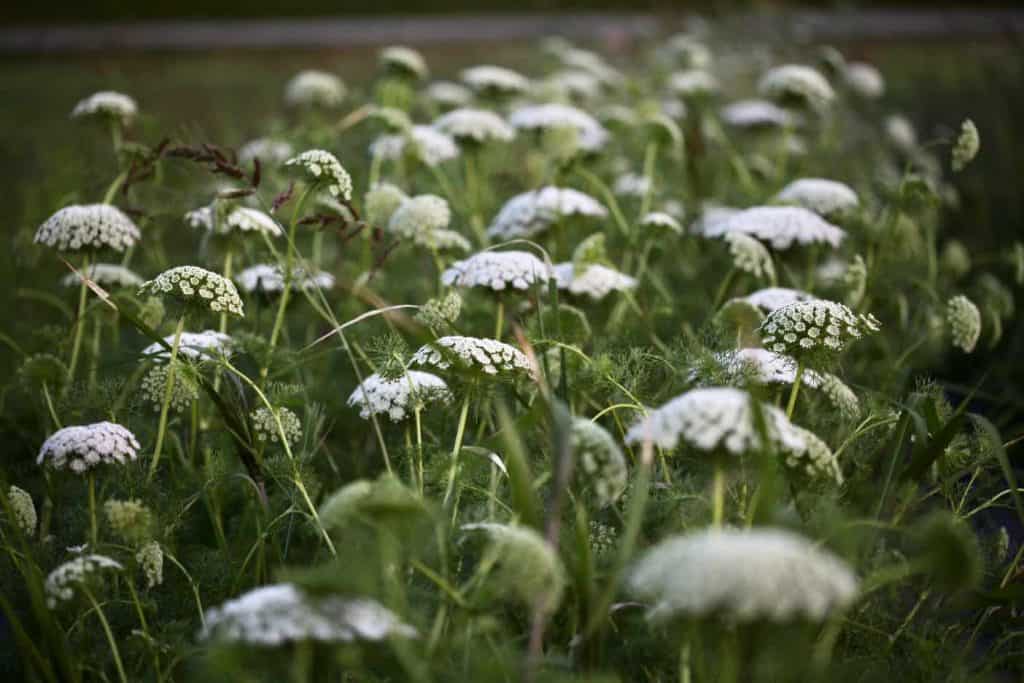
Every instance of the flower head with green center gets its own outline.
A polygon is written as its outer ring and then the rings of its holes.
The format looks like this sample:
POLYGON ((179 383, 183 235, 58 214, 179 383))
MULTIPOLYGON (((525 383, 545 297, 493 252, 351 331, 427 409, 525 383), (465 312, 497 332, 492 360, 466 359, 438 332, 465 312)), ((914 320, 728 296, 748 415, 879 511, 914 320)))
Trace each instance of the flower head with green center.
POLYGON ((264 405, 252 411, 251 417, 256 438, 262 442, 281 443, 281 431, 291 446, 301 441, 302 433, 301 420, 293 411, 286 407, 276 407, 273 412, 264 405), (282 429, 279 430, 275 413, 281 424, 282 429))
POLYGON ((134 99, 127 95, 111 91, 101 91, 93 94, 77 103, 71 113, 71 118, 103 118, 117 121, 123 125, 130 123, 138 113, 137 105, 134 99))
MULTIPOLYGON (((188 364, 176 360, 174 371, 174 385, 170 396, 169 409, 179 412, 187 410, 199 397, 199 387, 188 364)), ((160 411, 166 394, 166 389, 170 374, 169 364, 162 364, 153 366, 142 380, 140 391, 145 401, 152 403, 155 411, 160 411)))
POLYGON ((119 252, 135 245, 140 238, 140 231, 132 220, 118 208, 108 204, 90 204, 88 205, 73 205, 60 209, 43 223, 36 232, 33 242, 48 246, 62 252, 70 252, 106 248, 119 252))
POLYGON ((635 289, 638 283, 636 279, 602 264, 596 263, 580 266, 572 262, 555 264, 553 270, 559 289, 565 289, 575 295, 584 295, 596 301, 602 299, 613 291, 626 291, 635 289))
POLYGON ((508 251, 486 251, 480 252, 464 260, 456 262, 442 273, 441 280, 444 285, 462 287, 484 287, 498 292, 511 288, 519 290, 528 290, 536 283, 546 283, 550 277, 549 269, 545 263, 529 252, 510 250, 508 251))
POLYGON ((446 371, 455 364, 461 369, 471 371, 475 370, 491 376, 531 371, 529 360, 519 349, 494 339, 459 336, 445 336, 423 346, 415 352, 411 360, 411 364, 433 366, 446 371))
POLYGON ((71 600, 74 596, 77 589, 91 580, 99 573, 103 571, 120 571, 124 568, 120 563, 106 556, 95 554, 90 554, 77 557, 59 566, 48 575, 44 585, 48 606, 52 609, 56 608, 59 603, 71 600))
POLYGON ((331 196, 346 201, 351 200, 352 188, 352 180, 349 174, 335 156, 329 152, 317 149, 311 149, 303 152, 285 162, 285 166, 294 167, 301 172, 307 182, 313 187, 326 189, 331 196))
POLYGON ((775 268, 770 254, 763 244, 751 236, 737 232, 727 232, 723 237, 728 244, 734 267, 741 271, 746 272, 758 278, 766 277, 774 282, 775 276, 775 268))
POLYGON ((398 422, 409 416, 417 405, 422 406, 431 403, 448 403, 451 399, 451 394, 444 380, 430 373, 408 369, 404 374, 393 378, 387 378, 375 373, 365 378, 349 397, 346 403, 350 406, 360 406, 360 417, 367 420, 372 415, 385 415, 393 422, 398 422))
POLYGON ((105 421, 88 425, 64 427, 53 434, 42 445, 37 460, 37 464, 56 470, 69 470, 79 475, 101 465, 122 465, 137 459, 140 445, 134 434, 123 426, 105 421))
POLYGON ((493 142, 506 142, 512 140, 515 136, 515 130, 497 114, 488 110, 478 109, 460 108, 449 112, 436 119, 432 125, 438 130, 452 137, 461 143, 470 142, 480 143, 493 142))
POLYGON ((139 294, 152 294, 158 296, 169 296, 183 303, 195 305, 215 313, 226 313, 239 317, 244 317, 244 306, 235 286, 231 281, 216 273, 194 266, 178 266, 165 271, 152 280, 145 283, 140 287, 139 294))
POLYGON ((439 196, 427 194, 415 196, 402 202, 392 214, 387 225, 388 232, 399 237, 411 238, 447 228, 451 219, 451 211, 447 200, 439 196))
POLYGON ((116 534, 128 542, 136 545, 151 538, 153 517, 151 511, 138 500, 121 500, 111 499, 104 502, 104 510, 108 523, 116 534))
POLYGON ((977 128, 971 119, 965 119, 961 126, 961 130, 952 151, 952 171, 957 172, 962 171, 977 155, 980 150, 980 136, 977 128))
POLYGON ((818 178, 803 178, 791 182, 778 193, 775 198, 779 202, 801 206, 823 216, 846 213, 857 208, 859 204, 859 199, 855 191, 847 185, 836 181, 818 178))
POLYGON ((389 46, 381 50, 379 54, 379 62, 386 69, 392 72, 418 80, 425 80, 429 74, 427 64, 421 53, 412 48, 405 46, 389 46))
POLYGON ((365 196, 364 205, 366 220, 370 225, 379 226, 386 226, 397 209, 409 198, 407 194, 395 185, 388 183, 379 183, 369 190, 365 196))
POLYGON ((14 521, 17 525, 26 535, 32 537, 35 533, 38 519, 36 509, 32 498, 30 494, 17 486, 11 485, 8 491, 8 498, 14 517, 14 521))
POLYGON ((797 357, 810 351, 819 350, 839 352, 850 342, 880 330, 880 323, 871 315, 855 314, 843 304, 825 300, 813 300, 794 303, 775 310, 768 315, 761 328, 762 340, 765 347, 773 351, 797 357))
POLYGON ((456 83, 444 81, 439 81, 430 84, 425 91, 426 97, 441 107, 450 108, 456 108, 466 106, 472 101, 473 93, 466 87, 456 83))
POLYGON ((331 73, 315 70, 308 70, 300 72, 287 82, 285 90, 285 101, 287 105, 294 107, 314 107, 333 108, 340 105, 346 94, 346 89, 341 79, 331 73))
POLYGON ((961 349, 966 353, 971 353, 975 348, 981 332, 981 315, 977 306, 965 296, 957 295, 948 300, 946 308, 946 318, 952 334, 953 344, 961 349))
POLYGON ((594 493, 598 507, 605 507, 615 502, 625 492, 628 482, 628 471, 625 458, 619 446, 607 431, 596 423, 584 418, 575 418, 572 422, 570 441, 576 463, 575 468, 576 477, 582 487, 594 493))
POLYGON ((465 531, 482 531, 488 535, 490 542, 488 550, 497 567, 494 579, 499 589, 498 594, 509 592, 521 603, 547 613, 553 612, 561 602, 567 582, 566 570, 557 553, 540 534, 531 528, 517 525, 490 523, 476 523, 462 526, 465 531))

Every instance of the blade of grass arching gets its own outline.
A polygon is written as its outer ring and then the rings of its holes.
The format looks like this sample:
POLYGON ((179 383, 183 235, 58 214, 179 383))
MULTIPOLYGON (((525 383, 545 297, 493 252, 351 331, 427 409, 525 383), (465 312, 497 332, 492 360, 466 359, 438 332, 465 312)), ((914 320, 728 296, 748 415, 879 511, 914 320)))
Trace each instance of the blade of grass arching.
POLYGON ((974 422, 975 426, 989 438, 993 452, 1000 465, 1013 498, 1016 511, 1020 522, 1024 525, 1024 501, 1021 497, 1018 487, 1017 480, 1013 467, 1009 460, 999 431, 992 422, 983 416, 971 412, 968 417, 974 422))
POLYGON ((542 531, 543 520, 541 503, 533 487, 533 479, 523 443, 514 421, 504 401, 496 400, 498 423, 506 453, 506 464, 508 469, 511 494, 511 505, 523 524, 542 531))

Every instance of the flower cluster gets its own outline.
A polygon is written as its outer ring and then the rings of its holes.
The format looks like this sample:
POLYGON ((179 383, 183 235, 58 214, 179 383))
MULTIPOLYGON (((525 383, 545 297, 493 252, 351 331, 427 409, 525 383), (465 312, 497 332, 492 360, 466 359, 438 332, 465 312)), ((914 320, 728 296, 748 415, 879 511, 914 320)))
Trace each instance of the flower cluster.
POLYGON ((241 164, 251 163, 258 158, 262 163, 281 164, 294 155, 294 150, 291 144, 285 141, 266 137, 260 137, 252 140, 242 145, 238 151, 238 158, 241 164))
POLYGON ((442 132, 462 142, 467 141, 482 143, 491 141, 504 142, 512 140, 515 135, 514 129, 498 115, 491 111, 479 109, 460 108, 451 111, 443 115, 433 122, 433 126, 442 132))
POLYGON ((47 466, 55 470, 70 470, 78 475, 100 465, 107 464, 124 464, 137 458, 140 444, 132 432, 120 425, 105 421, 87 425, 66 427, 59 430, 49 437, 41 447, 36 464, 47 466))
POLYGON ((490 542, 488 549, 498 566, 495 582, 501 587, 501 593, 508 591, 524 604, 546 612, 553 612, 561 602, 567 581, 566 571, 557 553, 539 533, 527 526, 491 523, 464 524, 463 529, 467 531, 482 531, 488 535, 490 542))
POLYGON ((609 133, 596 119, 578 108, 561 104, 545 104, 521 107, 510 114, 509 122, 513 128, 524 130, 547 130, 561 128, 573 129, 577 131, 579 148, 588 151, 595 151, 603 147, 609 139, 609 133))
POLYGON ((845 84, 851 92, 865 99, 876 99, 882 96, 885 90, 885 83, 884 78, 877 68, 869 64, 861 62, 852 62, 846 66, 843 75, 845 84))
POLYGON ((839 352, 846 344, 867 334, 877 332, 881 324, 871 315, 855 314, 843 304, 825 300, 798 301, 778 309, 768 315, 761 328, 763 342, 765 347, 779 353, 795 355, 811 350, 822 349, 839 352))
POLYGON ((428 194, 413 197, 402 201, 394 211, 387 224, 388 232, 399 237, 408 238, 414 238, 447 228, 451 219, 451 210, 447 201, 440 196, 428 194))
MULTIPOLYGON (((174 382, 171 392, 169 406, 171 410, 182 412, 190 408, 193 402, 199 399, 199 387, 184 363, 176 362, 174 366, 174 382)), ((161 411, 170 378, 170 364, 154 365, 144 377, 140 386, 140 392, 144 400, 153 404, 154 411, 161 411)))
POLYGON ((499 240, 508 240, 521 237, 530 238, 544 231, 560 220, 570 216, 583 216, 597 218, 606 218, 609 212, 599 201, 588 195, 573 189, 546 186, 537 190, 516 195, 506 202, 493 220, 487 231, 491 238, 499 240))
POLYGON ((38 521, 36 509, 32 498, 30 494, 17 486, 10 486, 7 494, 9 503, 14 515, 14 521, 21 530, 28 536, 34 536, 38 521))
POLYGON ((415 159, 428 166, 433 167, 459 156, 459 148, 452 137, 430 126, 415 125, 410 130, 400 134, 384 135, 376 139, 369 147, 371 156, 386 160, 397 160, 405 155, 415 159))
POLYGON ((351 200, 352 188, 352 180, 349 174, 335 156, 329 152, 317 149, 311 149, 303 152, 285 162, 285 166, 295 167, 303 173, 308 181, 315 186, 323 186, 331 196, 347 201, 351 200))
POLYGON ((821 73, 810 67, 802 65, 791 64, 773 68, 764 74, 758 83, 758 90, 762 95, 783 103, 797 102, 812 109, 821 109, 831 104, 835 97, 835 93, 828 81, 821 73))
POLYGON ((253 411, 250 415, 256 437, 260 441, 269 441, 273 443, 280 443, 281 430, 290 445, 295 445, 302 439, 302 429, 301 420, 293 411, 286 407, 276 407, 273 412, 265 406, 261 406, 253 411), (281 429, 278 428, 278 420, 280 421, 281 429))
POLYGON ((678 235, 682 235, 684 231, 682 226, 676 218, 668 212, 650 212, 644 215, 639 222, 641 226, 649 228, 664 228, 678 235))
MULTIPOLYGON (((232 340, 229 335, 213 330, 207 330, 198 333, 184 332, 180 335, 178 354, 192 360, 200 360, 204 358, 215 358, 221 355, 228 355, 231 351, 232 340)), ((157 343, 153 343, 143 349, 141 353, 144 357, 157 359, 163 361, 169 360, 171 352, 162 345, 157 343)), ((164 342, 169 346, 173 346, 174 335, 164 337, 164 342)))
POLYGON ((823 440, 812 432, 794 425, 794 429, 803 436, 807 447, 802 451, 792 451, 785 454, 784 461, 787 467, 809 478, 819 478, 827 480, 841 486, 844 480, 838 460, 833 452, 823 440))
POLYGON ((781 128, 793 126, 796 120, 793 114, 769 101, 753 99, 734 102, 724 107, 720 114, 724 122, 733 127, 746 129, 767 128, 781 128))
POLYGON ((539 259, 527 251, 488 251, 480 252, 465 260, 455 262, 452 266, 443 272, 441 277, 442 283, 448 286, 489 288, 495 291, 502 291, 510 287, 519 290, 527 290, 535 284, 548 282, 550 269, 539 259))
POLYGON ((978 130, 973 121, 969 119, 965 119, 962 124, 960 133, 952 150, 952 169, 956 172, 962 171, 976 156, 980 150, 980 136, 978 130))
POLYGON ((493 339, 458 336, 445 336, 417 350, 411 360, 412 364, 433 366, 445 370, 452 367, 453 362, 465 370, 476 369, 488 375, 521 371, 529 372, 531 367, 527 356, 514 347, 493 339))
POLYGON ((385 415, 393 422, 398 422, 406 418, 416 407, 435 402, 446 403, 451 400, 451 394, 444 380, 430 373, 408 369, 403 376, 387 378, 375 373, 365 378, 349 397, 346 403, 350 406, 360 406, 360 417, 367 420, 372 415, 385 415))
POLYGON ((948 300, 946 308, 946 318, 951 331, 954 345, 960 348, 966 353, 971 353, 974 349, 980 336, 982 323, 979 309, 970 299, 962 295, 957 295, 948 300))
POLYGON ((766 313, 768 313, 793 303, 814 300, 814 296, 806 292, 789 288, 772 287, 755 291, 742 299, 766 313))
MULTIPOLYGON (((278 293, 285 290, 285 279, 281 267, 276 264, 257 264, 241 271, 234 276, 234 280, 242 290, 248 293, 262 292, 267 293, 278 293)), ((335 278, 331 273, 320 271, 309 273, 300 268, 292 268, 291 290, 321 289, 328 290, 334 288, 335 278)))
POLYGON ((429 85, 425 91, 425 96, 438 105, 447 108, 456 108, 468 105, 471 101, 473 97, 473 93, 467 88, 459 84, 447 81, 437 81, 429 85))
POLYGON ((116 500, 112 499, 104 502, 104 510, 108 523, 114 532, 130 543, 137 544, 150 538, 152 530, 152 512, 138 500, 116 500))
POLYGON ((801 178, 790 183, 775 196, 776 200, 783 203, 798 205, 824 216, 844 213, 856 209, 859 204, 859 200, 855 191, 846 184, 832 180, 817 178, 801 178))
POLYGON ((140 231, 132 220, 118 208, 108 204, 90 204, 88 205, 73 205, 60 209, 43 223, 38 229, 34 238, 35 243, 42 244, 63 252, 107 248, 120 252, 134 245, 140 238, 140 231))
POLYGON ((263 233, 270 237, 279 237, 283 235, 283 231, 276 221, 269 215, 259 210, 246 207, 239 207, 230 212, 220 227, 221 233, 227 233, 236 231, 244 233, 263 233))
POLYGON ((513 70, 502 67, 490 65, 482 65, 466 69, 461 72, 461 80, 476 92, 488 94, 509 95, 525 92, 530 87, 530 81, 523 75, 513 70))
POLYGON ((572 422, 570 442, 576 460, 575 473, 583 488, 592 491, 599 507, 605 507, 615 502, 625 492, 628 482, 628 471, 625 458, 619 446, 607 431, 591 420, 575 417, 572 422))
POLYGON ((102 263, 89 264, 89 266, 81 272, 73 272, 61 278, 61 285, 68 287, 80 286, 82 279, 81 274, 84 273, 85 277, 101 286, 110 287, 137 287, 143 283, 143 278, 130 269, 118 264, 102 263))
POLYGON ((786 250, 795 245, 826 244, 837 248, 846 235, 842 229, 824 220, 815 213, 802 207, 763 206, 744 210, 704 228, 704 236, 715 237, 731 232, 737 232, 753 236, 777 250, 786 250))
POLYGON ((626 291, 634 289, 638 284, 636 279, 607 266, 595 263, 580 267, 572 262, 567 262, 554 265, 554 273, 559 288, 568 290, 571 294, 587 296, 596 301, 602 299, 613 291, 626 291))
POLYGON ((739 270, 750 274, 758 278, 766 277, 774 282, 775 276, 775 268, 770 254, 765 246, 755 238, 740 232, 726 232, 723 237, 728 244, 734 267, 739 270))
POLYGON ((425 59, 418 51, 406 46, 390 46, 382 49, 379 54, 379 61, 382 66, 393 72, 409 76, 418 80, 426 79, 429 73, 425 59))
POLYGON ((720 85, 717 78, 708 71, 701 69, 690 69, 683 71, 677 72, 670 75, 667 82, 668 89, 677 94, 684 97, 697 97, 713 95, 719 91, 720 85))
POLYGON ((186 303, 197 304, 215 313, 228 313, 240 317, 244 316, 243 303, 234 284, 229 280, 218 274, 195 266, 178 266, 163 272, 154 279, 143 284, 139 289, 140 294, 168 295, 186 303))
POLYGON ((92 579, 94 574, 106 570, 120 571, 124 568, 120 563, 106 556, 95 554, 90 554, 77 557, 59 566, 48 575, 45 581, 44 586, 48 606, 52 609, 56 608, 59 603, 71 600, 75 594, 75 589, 92 579))
POLYGON ((139 548, 135 555, 135 559, 139 566, 142 570, 147 582, 147 587, 151 589, 163 583, 163 571, 164 553, 162 548, 157 541, 149 541, 139 548))
POLYGON ((457 291, 450 291, 442 297, 431 299, 421 306, 416 315, 416 320, 436 332, 447 328, 457 320, 461 312, 462 299, 457 291))
POLYGON ((340 105, 346 94, 346 89, 341 80, 333 74, 315 70, 308 70, 300 72, 290 79, 286 85, 284 98, 287 105, 295 107, 319 107, 332 108, 340 105))
POLYGON ((129 96, 121 93, 110 91, 99 91, 81 100, 76 104, 71 113, 71 118, 101 117, 116 120, 123 125, 127 124, 137 115, 138 109, 135 100, 129 96))

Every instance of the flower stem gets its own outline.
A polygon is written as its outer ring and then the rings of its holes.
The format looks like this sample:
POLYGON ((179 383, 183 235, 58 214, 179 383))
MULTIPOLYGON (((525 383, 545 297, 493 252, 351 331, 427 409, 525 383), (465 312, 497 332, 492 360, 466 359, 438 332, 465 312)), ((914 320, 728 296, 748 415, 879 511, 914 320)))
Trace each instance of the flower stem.
POLYGON ((716 294, 714 302, 712 306, 712 313, 717 311, 729 289, 737 273, 737 269, 733 267, 723 280, 716 294))
POLYGON ((787 418, 791 418, 794 411, 804 370, 804 365, 803 361, 799 361, 797 371, 793 383, 788 402, 786 414, 787 418))
POLYGON ((82 585, 83 592, 93 607, 101 623, 113 656, 120 679, 123 683, 128 683, 128 679, 126 675, 119 651, 108 621, 100 605, 93 594, 85 584, 82 585))
POLYGON ((422 498, 424 492, 424 476, 423 457, 422 436, 421 419, 420 414, 421 410, 418 402, 414 410, 416 430, 416 448, 418 464, 418 480, 419 492, 422 498))
POLYGON ((442 504, 447 505, 454 489, 454 485, 457 472, 459 459, 468 413, 470 392, 467 392, 462 404, 457 431, 451 454, 452 461, 445 494, 442 504))
POLYGON ((152 481, 157 469, 162 450, 163 443, 167 425, 168 414, 176 377, 176 362, 182 333, 187 315, 183 313, 179 318, 176 328, 170 357, 168 365, 168 370, 158 428, 157 439, 148 475, 147 481, 152 481))
POLYGON ((90 470, 88 477, 88 495, 90 519, 90 542, 91 548, 95 551, 98 541, 98 528, 96 510, 95 481, 95 474, 90 470))
POLYGON ((723 523, 724 515, 725 479, 724 467, 717 461, 714 466, 713 485, 713 507, 712 526, 716 528, 721 528, 723 523))
POLYGON ((654 189, 654 173, 658 151, 658 146, 655 141, 651 141, 646 145, 643 172, 648 184, 647 190, 645 191, 641 201, 640 214, 641 218, 648 213, 654 189))
POLYGON ((504 300, 499 295, 498 302, 495 333, 494 338, 499 341, 501 340, 504 323, 504 300))
POLYGON ((84 327, 84 317, 86 305, 88 288, 86 282, 88 276, 89 262, 89 257, 87 254, 83 259, 80 274, 82 281, 80 287, 79 299, 75 322, 75 330, 72 345, 71 355, 68 368, 68 372, 69 382, 74 380, 75 373, 78 361, 84 327))

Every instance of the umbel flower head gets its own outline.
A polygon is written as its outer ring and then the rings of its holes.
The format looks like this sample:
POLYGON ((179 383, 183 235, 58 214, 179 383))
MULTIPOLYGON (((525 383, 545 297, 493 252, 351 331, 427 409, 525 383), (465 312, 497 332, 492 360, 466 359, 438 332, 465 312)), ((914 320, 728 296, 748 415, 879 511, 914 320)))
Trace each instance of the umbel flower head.
POLYGON ((509 122, 514 129, 540 131, 561 128, 575 129, 578 133, 578 142, 580 149, 587 151, 596 151, 605 145, 610 136, 607 130, 594 118, 582 110, 569 105, 559 104, 544 104, 521 107, 512 112, 509 117, 509 122))
MULTIPOLYGON (((180 337, 178 355, 193 361, 209 358, 214 359, 224 355, 230 355, 233 341, 229 335, 213 330, 206 330, 198 333, 190 332, 183 332, 180 337)), ((170 359, 170 352, 164 346, 157 343, 153 343, 143 349, 141 353, 144 357, 159 360, 165 362, 170 359)), ((169 346, 173 345, 174 335, 164 336, 164 342, 169 346)))
POLYGON ((885 93, 885 81, 880 71, 872 65, 862 62, 853 62, 846 65, 843 75, 843 79, 846 85, 852 93, 865 99, 877 99, 885 93))
POLYGON ((297 107, 315 107, 334 108, 341 104, 346 94, 346 89, 341 79, 331 73, 315 70, 306 70, 298 73, 289 80, 285 88, 285 102, 288 106, 297 107))
MULTIPOLYGON (((242 290, 248 293, 262 292, 267 293, 279 293, 285 290, 285 279, 281 266, 277 264, 258 264, 242 270, 234 276, 234 280, 242 290)), ((321 289, 325 290, 332 289, 335 283, 333 274, 323 271, 308 273, 303 268, 292 268, 291 290, 321 289)))
POLYGON ((736 232, 753 236, 777 250, 786 250, 795 245, 825 244, 837 248, 847 234, 842 229, 826 221, 813 212, 802 207, 761 206, 741 211, 721 221, 705 227, 704 236, 709 237, 716 237, 732 232, 736 232))
POLYGON ((777 194, 775 198, 779 202, 801 206, 823 216, 843 213, 856 209, 859 204, 859 200, 855 191, 846 184, 832 180, 817 178, 801 178, 790 183, 777 194))
POLYGON ((119 571, 124 568, 120 563, 104 555, 90 554, 77 557, 59 566, 48 575, 44 585, 48 606, 52 609, 56 608, 58 603, 69 601, 74 597, 76 589, 92 579, 99 573, 106 570, 119 571))
POLYGON ((104 511, 108 522, 113 531, 120 537, 130 543, 137 544, 151 537, 153 519, 151 510, 138 500, 125 500, 109 499, 104 504, 104 511))
POLYGON ((140 239, 140 231, 131 219, 119 209, 109 204, 90 204, 88 205, 73 205, 60 209, 43 223, 38 229, 34 238, 35 243, 42 244, 63 252, 70 252, 91 249, 109 248, 121 253, 140 239))
POLYGON ((76 104, 71 113, 71 118, 87 118, 98 117, 115 120, 124 125, 129 124, 137 114, 138 109, 135 100, 129 96, 121 93, 110 91, 99 91, 81 100, 76 104))
POLYGON ((557 609, 562 599, 567 581, 565 568, 555 549, 536 531, 531 528, 519 525, 491 523, 464 524, 463 531, 482 531, 488 535, 490 541, 488 551, 498 567, 493 575, 498 594, 510 594, 523 604, 550 613, 557 609))
POLYGON ((421 407, 433 402, 446 403, 451 400, 451 394, 444 380, 428 372, 406 370, 404 374, 391 378, 375 373, 365 378, 347 399, 348 406, 359 406, 361 419, 369 419, 373 414, 386 416, 393 422, 398 422, 404 419, 414 411, 417 406, 421 407))
POLYGON ((506 68, 490 65, 482 65, 466 69, 461 72, 461 80, 476 92, 485 94, 498 95, 511 95, 525 92, 530 87, 530 80, 521 74, 506 68))
POLYGON ((335 643, 359 640, 378 641, 393 637, 417 637, 417 632, 392 612, 375 601, 367 598, 343 598, 336 596, 316 597, 308 595, 292 584, 284 583, 260 587, 222 605, 206 611, 203 628, 199 635, 200 640, 218 640, 270 647, 296 642, 311 641, 335 643))
POLYGON ((147 588, 151 589, 156 586, 162 584, 163 580, 163 565, 164 555, 161 545, 156 541, 149 541, 142 546, 135 554, 135 559, 138 565, 142 570, 147 582, 147 588))
POLYGON ((415 159, 429 167, 433 167, 459 156, 459 148, 452 137, 430 126, 416 125, 404 133, 379 136, 369 147, 371 156, 386 160, 397 160, 405 156, 415 159))
MULTIPOLYGON (((88 266, 84 271, 85 277, 104 287, 137 287, 143 283, 143 278, 130 269, 118 264, 104 263, 95 263, 88 266)), ((73 272, 61 278, 61 284, 66 287, 75 287, 81 284, 82 278, 80 272, 73 272)))
POLYGON ((451 219, 451 211, 447 200, 437 195, 427 194, 410 198, 403 201, 392 214, 387 224, 387 229, 390 233, 403 238, 411 238, 447 228, 451 219))
POLYGON ((681 236, 684 231, 682 226, 677 218, 666 212, 659 211, 657 212, 650 212, 646 214, 641 218, 640 225, 647 228, 663 228, 681 236))
POLYGON ((14 521, 21 530, 28 536, 34 536, 38 520, 36 509, 32 498, 30 494, 17 486, 11 485, 8 491, 8 499, 14 515, 14 521))
POLYGON ((759 621, 786 622, 794 620, 823 621, 830 613, 850 605, 857 595, 858 581, 849 567, 840 559, 801 536, 781 529, 756 528, 747 530, 721 529, 707 530, 667 539, 646 552, 634 566, 628 580, 629 589, 634 595, 649 601, 648 618, 657 622, 674 618, 715 617, 730 621, 745 622, 759 621))
POLYGON ((715 94, 721 89, 717 78, 709 72, 702 69, 689 69, 684 71, 676 72, 670 75, 667 84, 668 88, 678 95, 685 97, 701 97, 715 94))
POLYGON ((323 187, 333 197, 347 201, 351 200, 352 186, 352 180, 349 174, 335 156, 329 152, 318 149, 311 149, 303 152, 285 162, 285 166, 296 167, 304 176, 306 181, 315 187, 323 187))
POLYGON ((283 230, 273 218, 264 212, 256 209, 245 207, 238 207, 231 211, 223 222, 218 226, 220 235, 234 232, 247 233, 262 233, 270 237, 279 237, 283 235, 283 230))
MULTIPOLYGON (((199 397, 199 389, 190 369, 186 364, 175 361, 175 381, 171 392, 169 408, 178 412, 186 411, 199 397)), ((170 374, 170 364, 154 365, 144 377, 140 386, 140 392, 145 400, 153 405, 154 411, 160 412, 163 403, 170 374)))
POLYGON ((485 251, 477 253, 465 260, 457 261, 441 275, 442 283, 447 286, 488 288, 498 292, 508 288, 527 290, 537 283, 546 283, 550 277, 548 265, 529 252, 510 250, 508 251, 485 251))
POLYGON ((950 328, 954 345, 960 348, 966 353, 971 353, 975 348, 981 332, 981 315, 977 306, 965 296, 958 295, 949 299, 946 308, 946 318, 950 328))
POLYGON ((515 130, 497 114, 487 110, 480 109, 460 108, 449 112, 436 119, 432 125, 438 130, 454 138, 461 143, 468 142, 482 143, 489 142, 506 142, 512 140, 515 136, 515 130))
POLYGON ((872 315, 856 314, 843 304, 820 299, 793 303, 778 309, 768 315, 761 327, 762 340, 765 347, 773 351, 799 357, 809 351, 820 350, 839 352, 850 342, 880 330, 880 323, 872 315))
POLYGON ((255 434, 258 440, 262 442, 269 441, 273 443, 281 443, 281 430, 290 445, 298 444, 302 436, 302 429, 301 420, 293 411, 286 407, 276 407, 273 412, 264 405, 251 412, 251 417, 255 434), (278 429, 277 420, 280 420, 282 430, 278 429))
POLYGON ((600 202, 589 195, 573 189, 546 186, 537 190, 519 194, 508 200, 499 211, 487 231, 489 236, 498 240, 506 240, 523 237, 530 238, 546 230, 561 219, 572 216, 581 216, 599 218, 606 218, 609 212, 600 202))
POLYGON ((429 72, 426 61, 421 53, 412 48, 405 46, 390 46, 382 49, 379 54, 379 62, 387 70, 397 74, 410 77, 416 80, 422 80, 428 78, 429 72))
POLYGON ((766 439, 770 446, 784 453, 802 453, 807 446, 803 436, 797 432, 781 410, 771 405, 758 403, 747 392, 732 388, 715 387, 689 390, 653 411, 628 430, 625 441, 633 445, 649 439, 656 445, 667 450, 674 449, 681 441, 693 448, 707 452, 719 452, 737 455, 763 448, 766 439), (754 409, 760 410, 764 426, 764 435, 759 428, 754 409))
POLYGON ((626 291, 634 289, 638 284, 636 279, 607 266, 597 263, 578 265, 571 262, 555 264, 553 271, 559 288, 567 290, 572 294, 581 296, 585 295, 596 301, 602 299, 613 291, 626 291))
POLYGON ((625 458, 619 446, 607 431, 595 422, 584 418, 573 418, 572 423, 570 441, 576 464, 575 469, 576 477, 583 488, 593 492, 598 507, 605 507, 615 502, 625 492, 628 482, 628 470, 625 458))
POLYGON ((37 464, 56 470, 70 470, 78 475, 101 465, 122 465, 137 459, 140 445, 134 434, 123 426, 105 421, 87 425, 66 427, 59 430, 49 437, 41 447, 37 460, 37 464))
POLYGON ((428 99, 443 108, 456 108, 468 105, 473 100, 473 95, 472 91, 460 84, 448 81, 439 81, 431 83, 425 90, 424 94, 428 99))
POLYGON ((367 223, 377 226, 386 226, 394 213, 402 203, 410 197, 398 187, 390 183, 378 183, 366 193, 364 200, 364 211, 367 223))
POLYGON ((786 454, 783 461, 785 465, 795 472, 810 479, 824 479, 839 486, 843 485, 844 480, 838 460, 832 450, 822 439, 812 432, 801 427, 793 425, 795 429, 803 435, 807 448, 801 452, 791 452, 786 454))
POLYGON ((215 313, 228 313, 240 317, 244 316, 243 303, 234 284, 229 280, 218 274, 195 266, 178 266, 165 271, 152 280, 145 283, 140 287, 139 294, 149 293, 158 296, 170 296, 186 304, 196 304, 215 313))
POLYGON ((433 366, 443 370, 451 368, 454 362, 461 370, 476 371, 489 375, 509 374, 521 371, 529 372, 531 368, 528 358, 519 349, 494 339, 459 336, 445 336, 423 346, 415 352, 411 360, 411 364, 433 366))
POLYGON ((800 65, 790 64, 773 68, 764 74, 758 83, 758 91, 764 96, 784 104, 796 103, 811 109, 820 110, 830 105, 835 98, 835 93, 828 81, 823 75, 811 67, 800 65))
POLYGON ((723 237, 728 244, 734 267, 741 271, 746 272, 758 278, 766 277, 770 280, 775 281, 775 268, 770 254, 766 247, 753 237, 739 232, 727 232, 723 237))
POLYGON ((952 151, 952 171, 958 172, 964 169, 976 156, 980 150, 980 136, 977 128, 971 119, 965 119, 962 123, 960 132, 952 151))
POLYGON ((729 126, 746 129, 789 127, 795 125, 796 119, 792 113, 767 100, 750 99, 734 102, 724 107, 720 113, 722 120, 729 126))

